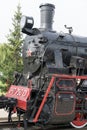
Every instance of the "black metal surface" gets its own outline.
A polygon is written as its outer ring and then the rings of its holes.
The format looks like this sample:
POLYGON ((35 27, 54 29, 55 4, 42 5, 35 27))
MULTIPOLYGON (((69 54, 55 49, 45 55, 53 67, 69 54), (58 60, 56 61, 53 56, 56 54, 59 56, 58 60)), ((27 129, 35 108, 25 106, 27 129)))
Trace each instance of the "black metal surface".
POLYGON ((44 5, 43 3, 41 6, 40 4, 41 14, 41 29, 46 30, 52 30, 52 25, 53 21, 54 11, 55 6, 52 4, 46 4, 44 5))
MULTIPOLYGON (((27 130, 27 126, 29 122, 32 123, 35 116, 40 107, 40 105, 42 101, 48 86, 49 86, 50 78, 52 78, 46 75, 49 74, 55 74, 53 73, 59 74, 78 75, 82 76, 83 75, 87 76, 87 38, 83 37, 77 36, 72 35, 70 31, 69 35, 64 33, 62 34, 52 30, 52 26, 54 11, 55 6, 51 4, 40 5, 41 13, 41 28, 39 29, 26 28, 27 35, 24 42, 23 47, 23 57, 24 67, 23 74, 18 74, 18 72, 15 76, 15 80, 14 85, 21 85, 25 86, 32 87, 32 90, 29 101, 27 104, 27 110, 22 111, 21 109, 17 108, 16 107, 17 113, 18 115, 19 113, 19 121, 20 119, 20 115, 22 115, 23 113, 24 119, 24 129, 27 130), (29 83, 31 83, 31 86, 29 86, 29 83), (32 93, 34 89, 34 94, 32 94, 32 93)), ((61 86, 61 82, 59 85, 59 81, 54 83, 50 92, 50 93, 45 100, 45 103, 38 118, 38 122, 40 126, 49 123, 47 124, 53 123, 51 124, 69 123, 69 122, 74 120, 76 112, 79 113, 79 112, 85 115, 85 119, 87 120, 87 87, 86 79, 83 83, 83 79, 79 84, 74 78, 74 84, 72 88, 72 82, 70 82, 70 86, 67 85, 68 81, 68 79, 66 83, 64 82, 65 87, 61 86)), ((13 98, 7 98, 2 96, 0 100, 0 108, 5 108, 9 110, 8 121, 11 122, 11 113, 13 109, 16 105, 17 104, 17 100, 13 98)), ((58 127, 61 129, 58 125, 57 129, 58 127)))

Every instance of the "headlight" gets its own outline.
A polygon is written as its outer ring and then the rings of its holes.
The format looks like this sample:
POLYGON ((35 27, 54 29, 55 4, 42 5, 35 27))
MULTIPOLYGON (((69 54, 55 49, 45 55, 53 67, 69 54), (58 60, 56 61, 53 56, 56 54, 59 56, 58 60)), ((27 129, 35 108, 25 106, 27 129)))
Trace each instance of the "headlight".
POLYGON ((22 16, 20 23, 21 29, 26 29, 24 28, 28 29, 32 29, 34 22, 33 18, 32 17, 22 16))
POLYGON ((26 16, 22 16, 20 23, 21 28, 24 28, 26 24, 26 16))

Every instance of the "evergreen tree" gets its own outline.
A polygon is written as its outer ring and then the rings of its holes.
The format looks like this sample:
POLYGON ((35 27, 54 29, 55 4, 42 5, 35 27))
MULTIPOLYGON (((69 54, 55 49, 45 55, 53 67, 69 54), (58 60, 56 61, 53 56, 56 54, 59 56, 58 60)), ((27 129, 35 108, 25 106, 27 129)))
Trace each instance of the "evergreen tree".
POLYGON ((22 47, 21 49, 23 41, 22 36, 21 29, 20 28, 20 24, 21 16, 22 16, 20 4, 17 6, 17 10, 14 15, 14 18, 12 19, 13 23, 12 22, 13 26, 13 30, 10 30, 10 34, 8 36, 8 40, 10 49, 12 53, 13 60, 14 66, 13 64, 14 68, 12 68, 16 71, 21 71, 21 65, 22 61, 21 52, 22 47))
POLYGON ((0 60, 1 58, 0 63, 0 72, 2 72, 4 77, 8 80, 9 78, 9 80, 13 80, 13 75, 14 71, 22 72, 23 67, 22 56, 22 52, 21 54, 23 40, 21 31, 20 24, 21 16, 22 16, 20 4, 18 4, 17 9, 17 11, 16 11, 12 20, 13 29, 10 29, 10 32, 8 36, 7 37, 8 42, 9 43, 0 45, 0 60))

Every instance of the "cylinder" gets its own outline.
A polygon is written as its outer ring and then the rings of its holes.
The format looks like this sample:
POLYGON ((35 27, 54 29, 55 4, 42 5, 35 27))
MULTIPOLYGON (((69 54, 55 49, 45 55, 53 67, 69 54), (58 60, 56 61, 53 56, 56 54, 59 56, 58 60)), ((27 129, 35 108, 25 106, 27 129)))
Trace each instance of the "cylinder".
POLYGON ((40 25, 41 29, 48 30, 48 31, 52 30, 52 26, 53 22, 54 12, 55 6, 52 4, 42 4, 41 6, 40 4, 40 9, 41 9, 40 13, 41 17, 41 27, 40 25))

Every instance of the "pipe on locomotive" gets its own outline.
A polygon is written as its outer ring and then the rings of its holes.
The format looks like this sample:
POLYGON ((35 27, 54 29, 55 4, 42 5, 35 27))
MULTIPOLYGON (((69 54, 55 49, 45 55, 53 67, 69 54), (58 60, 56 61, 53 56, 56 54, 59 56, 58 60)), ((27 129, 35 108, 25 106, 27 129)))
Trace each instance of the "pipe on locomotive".
MULTIPOLYGON (((52 4, 47 4, 49 3, 40 5, 40 9, 41 9, 40 13, 41 17, 40 15, 41 21, 41 22, 40 25, 41 23, 40 28, 42 30, 51 31, 52 29, 53 22, 54 12, 55 6, 52 4)), ((34 23, 34 19, 31 17, 26 16, 22 16, 21 21, 20 23, 22 32, 29 35, 33 35, 34 33, 32 29, 34 23)))
POLYGON ((51 31, 52 29, 53 22, 54 12, 55 6, 52 4, 42 4, 41 6, 40 4, 40 9, 41 9, 40 13, 41 17, 40 16, 41 20, 41 24, 40 28, 44 30, 47 30, 51 31))

